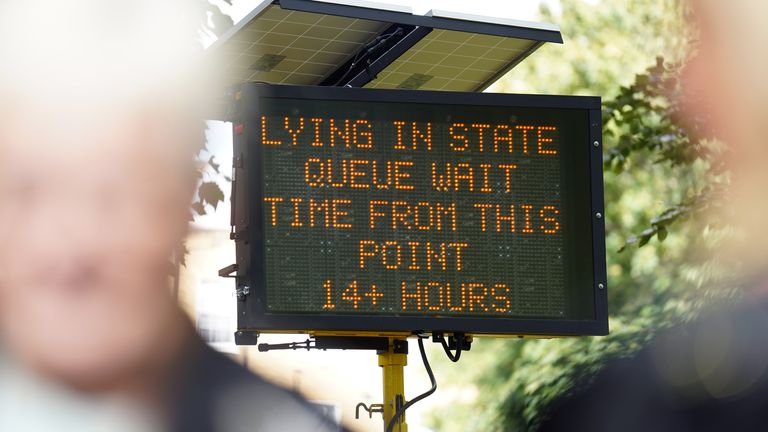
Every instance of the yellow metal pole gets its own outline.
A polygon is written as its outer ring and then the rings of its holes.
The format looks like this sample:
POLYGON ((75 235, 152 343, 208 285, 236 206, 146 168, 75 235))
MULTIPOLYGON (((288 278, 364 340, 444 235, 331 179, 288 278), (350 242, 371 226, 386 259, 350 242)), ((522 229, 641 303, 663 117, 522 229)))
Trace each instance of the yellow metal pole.
MULTIPOLYGON (((404 368, 407 364, 407 354, 394 353, 394 339, 390 339, 387 352, 379 353, 378 358, 379 367, 382 367, 383 383, 383 394, 384 398, 383 407, 383 418, 384 430, 386 431, 387 426, 399 407, 405 404, 404 385, 404 368)), ((397 432, 407 432, 407 426, 404 413, 392 429, 397 432)))

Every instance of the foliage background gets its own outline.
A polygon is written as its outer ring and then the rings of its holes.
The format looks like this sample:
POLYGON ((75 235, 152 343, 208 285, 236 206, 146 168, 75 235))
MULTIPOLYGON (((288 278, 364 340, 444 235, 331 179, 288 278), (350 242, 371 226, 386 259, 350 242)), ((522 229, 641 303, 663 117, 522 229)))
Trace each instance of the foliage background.
POLYGON ((592 377, 607 360, 631 354, 648 342, 659 329, 693 318, 703 305, 720 298, 737 295, 718 267, 706 259, 706 254, 728 230, 703 214, 719 201, 723 188, 727 187, 727 172, 714 161, 725 147, 712 138, 701 135, 696 122, 679 122, 680 89, 677 75, 687 56, 695 53, 695 31, 686 27, 687 11, 684 4, 675 0, 561 0, 559 11, 542 8, 542 20, 560 24, 565 41, 564 45, 546 45, 493 86, 489 91, 597 95, 603 96, 606 216, 610 335, 605 337, 529 340, 479 339, 458 364, 449 363, 441 351, 432 350, 443 390, 463 396, 432 415, 431 423, 437 431, 535 430, 544 417, 551 402, 592 377))
MULTIPOLYGON (((213 155, 208 151, 204 133, 201 133, 201 144, 198 151, 199 168, 198 172, 200 181, 195 201, 192 205, 193 214, 204 215, 211 207, 215 211, 220 203, 223 202, 225 196, 217 180, 232 181, 227 176, 221 173, 220 166, 213 155)), ((234 25, 232 18, 225 14, 219 6, 209 0, 196 0, 199 4, 201 28, 199 37, 201 41, 201 49, 203 44, 202 39, 209 37, 217 37, 222 35, 234 25)), ((231 5, 232 0, 221 0, 231 5)))

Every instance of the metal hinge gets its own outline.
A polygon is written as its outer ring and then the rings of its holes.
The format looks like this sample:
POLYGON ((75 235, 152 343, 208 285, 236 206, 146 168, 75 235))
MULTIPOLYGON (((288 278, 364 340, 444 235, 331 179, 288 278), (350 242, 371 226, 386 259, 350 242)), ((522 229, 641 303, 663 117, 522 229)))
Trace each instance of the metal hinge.
POLYGON ((220 277, 237 277, 232 275, 237 271, 238 267, 238 265, 236 264, 232 264, 230 265, 225 267, 219 270, 218 273, 220 277))
POLYGON ((238 230, 237 231, 235 227, 232 227, 232 231, 230 233, 230 239, 235 241, 248 239, 247 238, 247 227, 243 227, 242 229, 238 230))

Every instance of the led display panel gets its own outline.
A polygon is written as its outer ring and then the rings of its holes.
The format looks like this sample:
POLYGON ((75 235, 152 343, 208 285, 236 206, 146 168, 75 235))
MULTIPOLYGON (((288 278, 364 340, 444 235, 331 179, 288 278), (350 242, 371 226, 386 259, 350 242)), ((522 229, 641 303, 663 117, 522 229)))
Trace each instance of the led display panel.
POLYGON ((234 233, 238 254, 238 291, 247 293, 239 304, 239 327, 245 330, 322 332, 460 331, 479 334, 604 334, 607 330, 599 98, 281 86, 245 83, 237 93, 235 131, 234 233))

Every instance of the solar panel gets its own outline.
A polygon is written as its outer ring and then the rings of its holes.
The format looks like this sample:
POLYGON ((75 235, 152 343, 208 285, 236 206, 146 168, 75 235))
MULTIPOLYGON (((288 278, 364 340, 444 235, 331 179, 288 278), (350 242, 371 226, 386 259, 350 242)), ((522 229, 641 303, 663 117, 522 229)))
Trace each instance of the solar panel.
POLYGON ((410 7, 371 0, 263 0, 250 14, 208 49, 209 60, 223 81, 219 87, 224 88, 244 82, 302 85, 345 85, 358 87, 466 91, 483 90, 546 42, 562 43, 558 26, 434 9, 423 15, 414 15, 410 7))
POLYGON ((448 30, 433 30, 410 50, 395 61, 366 86, 373 88, 401 88, 433 90, 469 91, 482 90, 524 58, 538 42, 487 35, 473 34, 448 30))
POLYGON ((257 14, 225 35, 209 49, 212 54, 212 60, 228 84, 253 81, 281 84, 311 85, 319 82, 347 60, 364 45, 378 36, 390 24, 375 21, 288 10, 269 2, 257 14))

